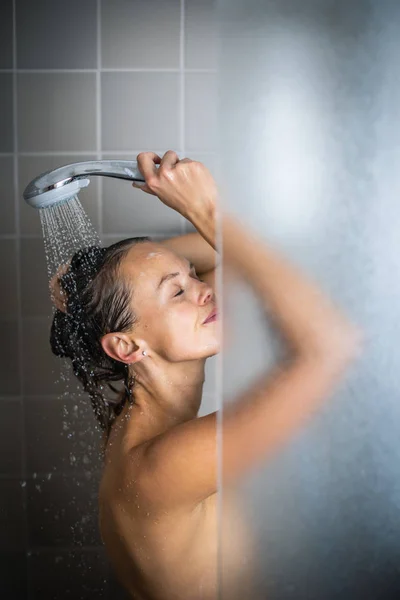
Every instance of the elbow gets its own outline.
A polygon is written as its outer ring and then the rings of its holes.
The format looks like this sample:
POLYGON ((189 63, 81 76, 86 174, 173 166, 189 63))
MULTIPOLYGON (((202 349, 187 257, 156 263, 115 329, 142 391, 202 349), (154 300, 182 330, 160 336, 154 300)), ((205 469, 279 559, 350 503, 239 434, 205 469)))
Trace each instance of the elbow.
POLYGON ((301 354, 312 360, 321 360, 325 363, 346 365, 353 362, 361 356, 364 346, 364 333, 360 328, 352 324, 330 331, 330 335, 327 335, 317 343, 301 354))
POLYGON ((364 346, 364 335, 362 330, 352 325, 344 332, 342 337, 338 339, 332 347, 327 353, 327 358, 331 357, 333 362, 336 362, 345 367, 353 363, 361 357, 364 346))

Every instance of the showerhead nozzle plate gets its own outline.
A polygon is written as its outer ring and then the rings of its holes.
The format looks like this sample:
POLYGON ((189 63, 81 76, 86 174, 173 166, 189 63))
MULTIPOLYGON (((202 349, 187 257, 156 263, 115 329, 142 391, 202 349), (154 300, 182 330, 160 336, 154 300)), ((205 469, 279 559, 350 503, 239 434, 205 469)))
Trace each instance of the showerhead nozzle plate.
POLYGON ((64 184, 58 187, 54 187, 46 191, 31 197, 24 194, 24 198, 29 205, 38 209, 44 209, 67 201, 71 199, 79 193, 80 189, 89 185, 90 181, 89 179, 78 179, 64 184))

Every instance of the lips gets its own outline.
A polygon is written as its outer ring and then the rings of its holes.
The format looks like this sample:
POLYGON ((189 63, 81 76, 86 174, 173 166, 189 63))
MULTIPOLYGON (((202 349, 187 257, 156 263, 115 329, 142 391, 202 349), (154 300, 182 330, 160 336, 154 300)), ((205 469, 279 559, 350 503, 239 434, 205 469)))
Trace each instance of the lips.
POLYGON ((218 309, 214 308, 203 323, 204 324, 205 324, 215 319, 217 315, 217 310, 218 309))

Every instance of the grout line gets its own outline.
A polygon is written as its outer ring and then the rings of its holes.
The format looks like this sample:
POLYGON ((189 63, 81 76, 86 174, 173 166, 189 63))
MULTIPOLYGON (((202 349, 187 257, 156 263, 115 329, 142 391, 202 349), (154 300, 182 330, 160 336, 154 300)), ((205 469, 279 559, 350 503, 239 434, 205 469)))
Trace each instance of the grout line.
MULTIPOLYGON (((148 73, 181 73, 181 67, 177 68, 102 68, 101 71, 108 73, 148 73)), ((218 71, 215 69, 184 69, 185 72, 192 73, 215 73, 218 71)), ((181 8, 184 4, 184 0, 181 0, 181 8)), ((182 18, 182 12, 181 15, 182 18)))
POLYGON ((50 151, 26 152, 19 152, 18 155, 24 157, 60 156, 83 155, 81 156, 92 155, 96 155, 96 150, 72 151, 68 151, 48 150, 50 151))
MULTIPOLYGON (((139 232, 133 231, 134 235, 139 237, 144 236, 150 236, 154 238, 165 239, 175 236, 180 235, 181 231, 173 231, 165 233, 153 232, 147 230, 143 232, 139 232)), ((11 240, 25 239, 36 240, 43 240, 43 236, 39 234, 22 234, 19 236, 16 234, 2 234, 0 237, 0 241, 11 240)), ((132 237, 132 230, 127 232, 112 232, 102 233, 103 237, 119 237, 121 236, 132 237)), ((0 320, 4 320, 4 318, 0 316, 0 320)))
MULTIPOLYGON (((70 471, 66 471, 65 468, 62 470, 55 466, 53 471, 40 472, 36 471, 29 472, 23 480, 25 483, 33 481, 39 483, 43 483, 43 480, 50 481, 54 478, 54 480, 66 479, 71 480, 85 481, 87 482, 92 480, 87 478, 87 473, 91 473, 93 475, 93 479, 97 476, 101 476, 102 469, 100 468, 95 469, 89 466, 86 471, 77 469, 77 472, 70 471)), ((21 481, 21 476, 16 473, 0 474, 0 482, 9 480, 16 481, 21 481)), ((27 485, 25 485, 23 489, 27 490, 27 485)))
MULTIPOLYGON (((13 137, 14 151, 13 155, 14 163, 14 205, 15 227, 15 236, 7 239, 16 239, 16 274, 17 302, 16 311, 18 322, 18 341, 19 377, 21 393, 23 397, 22 383, 23 381, 22 328, 22 313, 21 280, 20 256, 21 246, 20 242, 19 195, 18 170, 18 135, 17 112, 18 103, 17 100, 17 74, 16 70, 17 62, 16 14, 16 0, 13 0, 13 137)), ((25 477, 25 450, 23 447, 22 452, 22 477, 25 477)), ((22 435, 23 441, 25 436, 22 435)))
MULTIPOLYGON (((34 470, 30 471, 24 479, 25 482, 32 481, 39 483, 39 482, 64 479, 71 479, 79 481, 91 481, 92 479, 88 479, 87 473, 91 473, 93 480, 96 476, 101 476, 102 470, 102 466, 98 466, 95 468, 90 464, 86 469, 78 468, 74 471, 73 469, 69 470, 59 468, 54 466, 52 471, 36 471, 34 470)), ((0 474, 0 481, 9 480, 20 480, 21 476, 16 473, 12 474, 0 474)), ((87 450, 82 452, 82 454, 90 452, 87 450)))
MULTIPOLYGON (((185 130, 184 126, 185 122, 185 78, 184 74, 185 58, 185 5, 184 0, 180 0, 180 30, 179 53, 179 58, 180 66, 179 71, 180 75, 179 79, 180 83, 180 101, 178 105, 180 109, 179 120, 180 152, 184 157, 185 151, 185 130)), ((186 222, 184 217, 180 214, 180 229, 182 235, 186 233, 186 222)))
POLYGON ((179 68, 102 68, 102 72, 107 73, 179 73, 179 68))
MULTIPOLYGON (((91 69, 63 69, 0 69, 0 74, 5 73, 12 73, 16 72, 20 74, 62 74, 97 73, 98 69, 97 68, 91 69)), ((107 73, 154 73, 163 73, 167 72, 174 73, 180 73, 181 69, 179 68, 100 68, 99 71, 107 73)), ((191 73, 216 73, 217 69, 186 68, 184 72, 191 73)))
MULTIPOLYGON (((22 402, 23 400, 23 396, 21 395, 10 395, 2 394, 0 397, 0 404, 3 402, 22 402)), ((21 474, 18 475, 21 476, 21 474)), ((1 477, 1 472, 0 475, 1 477)))
MULTIPOLYGON (((101 120, 102 116, 101 113, 102 109, 101 96, 101 65, 102 61, 101 50, 101 0, 97 0, 97 59, 96 82, 96 127, 97 149, 97 160, 102 160, 102 127, 101 120)), ((103 233, 103 178, 100 176, 98 187, 98 234, 101 240, 103 233)))
POLYGON ((76 68, 78 69, 16 69, 16 72, 20 74, 66 74, 95 73, 97 69, 82 69, 76 68))
POLYGON ((34 546, 31 551, 31 554, 38 553, 49 553, 56 554, 59 552, 63 552, 71 554, 82 552, 87 553, 98 552, 100 548, 104 552, 104 546, 100 544, 97 545, 89 546, 72 546, 74 545, 66 546, 57 546, 59 545, 51 546, 34 546))
MULTIPOLYGON (((18 105, 17 56, 17 13, 16 0, 13 0, 12 4, 13 16, 13 29, 12 33, 13 41, 13 129, 14 155, 13 159, 14 165, 14 187, 16 246, 16 275, 17 279, 16 286, 17 290, 18 340, 19 379, 20 383, 20 389, 23 397, 23 376, 24 372, 23 355, 22 309, 21 280, 21 252, 20 229, 20 217, 18 157, 18 105)), ((21 406, 21 479, 25 481, 27 473, 26 436, 24 401, 22 397, 21 406)), ((27 498, 26 486, 22 488, 22 500, 24 509, 25 541, 25 549, 29 550, 29 528, 27 498)), ((31 588, 29 578, 29 573, 26 566, 26 590, 27 598, 31 597, 31 588)))
POLYGON ((166 233, 152 233, 148 230, 143 232, 137 231, 135 230, 134 232, 130 231, 129 232, 109 233, 103 234, 103 238, 108 238, 121 237, 122 238, 135 236, 136 237, 144 237, 148 236, 155 240, 164 240, 181 235, 182 231, 173 231, 166 233))
MULTIPOLYGON (((22 396, 18 397, 20 399, 36 399, 52 401, 56 401, 60 399, 64 399, 60 396, 60 394, 56 392, 53 394, 47 394, 41 393, 31 394, 27 393, 22 396)), ((4 399, 9 399, 7 398, 2 396, 0 400, 0 402, 4 399)))
MULTIPOLYGON (((101 45, 102 5, 101 0, 97 0, 96 4, 97 14, 97 45, 96 49, 97 53, 96 90, 96 109, 97 113, 96 126, 97 148, 97 160, 102 160, 102 87, 101 89, 102 79, 101 71, 102 65, 102 60, 101 45)), ((99 177, 98 192, 98 227, 97 231, 100 242, 102 246, 103 234, 103 177, 99 177)), ((111 566, 108 562, 107 571, 107 578, 104 580, 105 584, 105 593, 107 598, 110 598, 111 590, 110 582, 112 574, 111 566)))
MULTIPOLYGON (((71 156, 76 155, 80 156, 92 155, 96 156, 98 152, 97 148, 92 150, 76 151, 62 151, 54 150, 34 152, 17 152, 18 156, 27 157, 36 157, 59 156, 71 156)), ((128 155, 136 156, 144 150, 123 150, 101 150, 102 155, 117 156, 119 159, 121 156, 128 155)), ((206 156, 214 156, 218 153, 214 151, 206 151, 194 149, 189 149, 188 152, 206 156)), ((9 157, 14 155, 16 153, 0 153, 0 157, 9 157)), ((155 150, 156 153, 160 154, 164 152, 164 150, 155 150)))

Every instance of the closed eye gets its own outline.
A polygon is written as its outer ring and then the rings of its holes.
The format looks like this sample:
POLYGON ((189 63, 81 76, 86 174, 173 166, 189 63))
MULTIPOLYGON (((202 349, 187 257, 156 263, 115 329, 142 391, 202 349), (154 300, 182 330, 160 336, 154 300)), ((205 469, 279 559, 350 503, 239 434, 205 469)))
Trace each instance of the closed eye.
MULTIPOLYGON (((176 297, 182 295, 184 292, 185 291, 181 288, 179 292, 173 296, 176 297)), ((196 274, 193 278, 201 282, 204 282, 204 280, 200 279, 196 274)))

